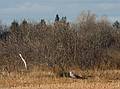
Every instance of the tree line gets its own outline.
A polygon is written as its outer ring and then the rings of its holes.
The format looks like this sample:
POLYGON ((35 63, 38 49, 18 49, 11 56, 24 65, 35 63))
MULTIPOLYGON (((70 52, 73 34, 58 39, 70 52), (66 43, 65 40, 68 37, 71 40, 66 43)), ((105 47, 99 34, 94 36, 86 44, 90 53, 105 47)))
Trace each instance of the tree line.
MULTIPOLYGON (((90 12, 83 12, 79 17, 78 15, 76 22, 72 23, 68 22, 66 16, 61 18, 61 20, 58 14, 56 15, 54 23, 49 23, 49 24, 43 19, 41 19, 41 21, 37 23, 33 23, 28 21, 24 19, 19 25, 18 22, 14 20, 9 28, 10 29, 6 31, 7 33, 5 39, 0 41, 0 67, 1 65, 0 70, 4 69, 8 71, 11 71, 23 69, 23 65, 20 59, 18 54, 21 53, 26 60, 30 69, 34 66, 42 64, 55 69, 55 68, 59 68, 60 70, 64 70, 71 67, 78 67, 81 69, 119 69, 120 67, 120 59, 119 55, 120 51, 120 32, 118 24, 118 22, 116 22, 112 24, 106 17, 102 17, 99 19, 96 18, 96 15, 90 12)), ((0 35, 0 38, 4 39, 4 35, 2 38, 0 35)))

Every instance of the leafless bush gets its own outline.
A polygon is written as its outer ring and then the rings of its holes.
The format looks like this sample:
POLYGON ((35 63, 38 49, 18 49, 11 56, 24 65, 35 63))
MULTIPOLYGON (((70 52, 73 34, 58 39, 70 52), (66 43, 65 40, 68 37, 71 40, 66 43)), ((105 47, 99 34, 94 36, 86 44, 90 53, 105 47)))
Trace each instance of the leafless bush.
POLYGON ((19 57, 19 53, 23 55, 26 60, 28 64, 28 69, 29 69, 35 65, 46 65, 50 67, 56 69, 54 68, 59 67, 60 70, 64 70, 70 67, 79 67, 82 69, 96 69, 94 68, 101 69, 116 68, 120 68, 120 65, 119 56, 117 57, 114 56, 119 53, 120 45, 120 39, 119 35, 120 31, 117 29, 113 28, 111 24, 105 17, 99 20, 96 20, 96 16, 90 12, 84 13, 82 13, 82 15, 78 17, 78 21, 72 25, 69 22, 60 20, 61 21, 55 21, 54 24, 50 24, 48 25, 44 20, 44 23, 31 23, 25 20, 22 23, 18 24, 15 20, 12 24, 10 28, 10 34, 6 41, 0 41, 0 49, 1 69, 4 69, 8 71, 18 71, 25 68, 19 57), (114 54, 110 53, 113 50, 114 54))

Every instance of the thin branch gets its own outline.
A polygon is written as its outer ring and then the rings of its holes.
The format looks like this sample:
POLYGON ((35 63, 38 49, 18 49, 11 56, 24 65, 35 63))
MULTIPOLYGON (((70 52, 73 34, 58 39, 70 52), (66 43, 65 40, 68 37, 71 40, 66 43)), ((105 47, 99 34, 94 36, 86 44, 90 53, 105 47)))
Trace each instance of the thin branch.
POLYGON ((23 62, 26 69, 27 69, 27 64, 25 60, 20 53, 19 55, 23 62))

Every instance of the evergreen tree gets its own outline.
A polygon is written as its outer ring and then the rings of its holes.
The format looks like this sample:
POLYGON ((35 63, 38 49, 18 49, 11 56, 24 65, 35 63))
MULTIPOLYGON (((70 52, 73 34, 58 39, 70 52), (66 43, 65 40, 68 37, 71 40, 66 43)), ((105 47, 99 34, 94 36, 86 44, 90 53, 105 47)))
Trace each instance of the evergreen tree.
POLYGON ((45 25, 46 23, 44 19, 41 19, 41 23, 40 21, 41 25, 45 25))
POLYGON ((120 27, 120 23, 118 21, 118 20, 114 22, 113 27, 119 28, 120 27))
POLYGON ((65 23, 66 23, 67 19, 66 15, 65 17, 62 17, 61 21, 65 23))
POLYGON ((11 24, 11 28, 12 32, 16 32, 18 30, 18 26, 19 26, 18 22, 14 20, 11 24))
POLYGON ((55 18, 55 22, 58 21, 59 21, 59 18, 60 20, 58 13, 55 18))
POLYGON ((28 22, 24 19, 22 23, 24 25, 28 24, 26 23, 28 22))

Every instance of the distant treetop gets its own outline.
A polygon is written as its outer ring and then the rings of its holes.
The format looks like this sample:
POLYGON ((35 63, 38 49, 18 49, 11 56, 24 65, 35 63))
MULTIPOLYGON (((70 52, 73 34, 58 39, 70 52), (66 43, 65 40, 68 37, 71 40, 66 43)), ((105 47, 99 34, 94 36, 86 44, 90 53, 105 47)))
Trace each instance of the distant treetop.
POLYGON ((41 19, 41 23, 40 21, 41 25, 45 25, 46 23, 44 19, 41 19))
POLYGON ((55 21, 59 21, 59 19, 60 19, 58 14, 56 14, 55 21))
POLYGON ((116 20, 113 25, 113 27, 120 28, 120 24, 118 20, 116 20))
POLYGON ((22 23, 23 24, 27 24, 27 21, 24 19, 22 23))

